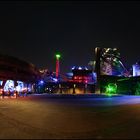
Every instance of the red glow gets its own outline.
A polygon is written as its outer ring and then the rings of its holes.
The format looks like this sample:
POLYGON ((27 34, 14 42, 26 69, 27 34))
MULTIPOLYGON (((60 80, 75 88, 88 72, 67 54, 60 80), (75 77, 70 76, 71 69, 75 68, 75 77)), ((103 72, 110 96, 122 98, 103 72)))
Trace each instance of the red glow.
POLYGON ((86 83, 89 81, 85 80, 85 84, 86 83))
POLYGON ((0 94, 4 93, 3 92, 3 89, 0 89, 0 94))
POLYGON ((56 59, 56 78, 58 78, 59 72, 59 59, 56 59))
POLYGON ((76 75, 74 78, 75 79, 77 79, 76 75))

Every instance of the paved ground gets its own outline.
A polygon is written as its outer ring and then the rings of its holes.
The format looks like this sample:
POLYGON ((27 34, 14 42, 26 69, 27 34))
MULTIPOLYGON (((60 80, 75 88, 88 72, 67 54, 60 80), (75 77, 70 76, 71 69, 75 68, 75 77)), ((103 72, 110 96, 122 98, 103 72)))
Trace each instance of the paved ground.
POLYGON ((42 95, 37 95, 26 97, 21 97, 17 99, 0 99, 0 139, 8 139, 6 138, 15 139, 70 139, 88 139, 103 138, 107 139, 108 138, 113 139, 111 138, 135 139, 140 139, 140 96, 121 96, 111 97, 87 95, 84 96, 80 95, 76 96, 68 95, 49 95, 46 94, 42 95))

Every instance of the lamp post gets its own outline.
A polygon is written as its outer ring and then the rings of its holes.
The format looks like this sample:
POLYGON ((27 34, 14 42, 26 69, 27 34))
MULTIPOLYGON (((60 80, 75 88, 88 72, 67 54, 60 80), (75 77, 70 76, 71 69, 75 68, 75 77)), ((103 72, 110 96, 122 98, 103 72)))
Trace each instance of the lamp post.
POLYGON ((55 57, 56 55, 56 78, 58 79, 59 74, 60 70, 59 60, 61 56, 60 54, 56 54, 55 57))

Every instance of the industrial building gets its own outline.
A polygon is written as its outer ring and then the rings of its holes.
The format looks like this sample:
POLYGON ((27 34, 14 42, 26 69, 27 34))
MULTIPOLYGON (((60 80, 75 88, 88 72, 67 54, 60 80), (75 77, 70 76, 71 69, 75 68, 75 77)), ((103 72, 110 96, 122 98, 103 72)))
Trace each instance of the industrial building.
POLYGON ((37 68, 32 64, 14 57, 12 56, 11 56, 0 54, 0 90, 1 94, 3 92, 5 93, 17 91, 18 92, 32 92, 36 89, 34 87, 36 82, 39 78, 39 72, 37 68))

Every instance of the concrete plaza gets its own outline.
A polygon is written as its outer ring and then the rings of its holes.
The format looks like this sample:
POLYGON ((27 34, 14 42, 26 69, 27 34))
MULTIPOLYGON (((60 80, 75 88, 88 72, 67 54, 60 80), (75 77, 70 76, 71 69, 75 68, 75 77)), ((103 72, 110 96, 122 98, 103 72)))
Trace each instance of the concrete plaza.
POLYGON ((39 95, 30 95, 27 97, 20 97, 16 99, 7 98, 5 99, 0 99, 0 139, 94 139, 111 138, 109 139, 115 138, 132 139, 136 138, 140 139, 140 96, 123 96, 109 97, 93 95, 51 95, 47 94, 39 95))

